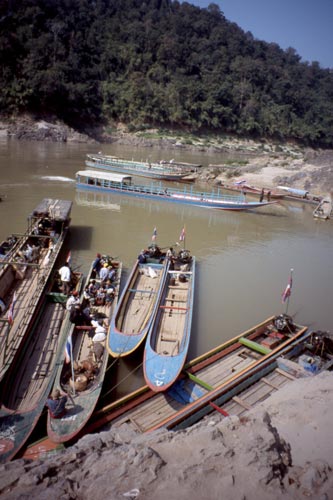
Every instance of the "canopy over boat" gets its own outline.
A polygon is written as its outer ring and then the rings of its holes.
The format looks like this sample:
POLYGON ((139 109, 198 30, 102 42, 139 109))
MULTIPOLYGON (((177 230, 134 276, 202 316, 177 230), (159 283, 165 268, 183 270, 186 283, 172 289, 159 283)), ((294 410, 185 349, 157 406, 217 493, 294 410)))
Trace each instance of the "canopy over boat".
POLYGON ((83 176, 89 177, 101 180, 107 180, 113 182, 119 183, 123 183, 127 181, 131 181, 132 177, 128 175, 119 174, 115 173, 99 171, 95 170, 84 170, 76 172, 76 178, 83 176))

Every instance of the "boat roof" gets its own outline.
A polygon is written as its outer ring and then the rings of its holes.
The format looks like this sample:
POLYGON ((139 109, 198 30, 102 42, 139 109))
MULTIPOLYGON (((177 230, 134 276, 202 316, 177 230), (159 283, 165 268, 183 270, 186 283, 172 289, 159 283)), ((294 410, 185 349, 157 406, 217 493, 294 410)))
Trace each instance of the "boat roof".
POLYGON ((96 170, 83 170, 76 172, 76 176, 92 177, 92 178, 108 180, 116 182, 121 182, 125 180, 131 180, 132 177, 128 175, 119 174, 117 173, 107 172, 96 170))
POLYGON ((68 200, 54 199, 48 198, 44 198, 35 208, 31 214, 30 214, 29 218, 37 218, 45 216, 51 218, 55 220, 67 220, 69 219, 73 203, 72 201, 68 200))

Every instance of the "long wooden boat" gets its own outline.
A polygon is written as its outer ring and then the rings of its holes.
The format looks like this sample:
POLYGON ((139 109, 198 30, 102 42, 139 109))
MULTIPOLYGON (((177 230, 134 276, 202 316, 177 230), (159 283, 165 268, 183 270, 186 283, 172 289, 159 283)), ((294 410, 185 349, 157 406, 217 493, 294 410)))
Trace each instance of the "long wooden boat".
POLYGON ((179 257, 173 260, 172 269, 168 270, 163 286, 162 292, 158 301, 153 320, 149 330, 144 352, 144 375, 147 385, 155 392, 165 391, 173 384, 178 377, 185 363, 190 341, 193 308, 195 277, 195 257, 186 252, 186 258, 180 257, 185 253, 181 251, 179 257))
POLYGON ((160 296, 169 266, 169 261, 166 259, 159 263, 153 262, 148 258, 147 262, 141 264, 137 258, 122 292, 112 319, 108 335, 108 340, 107 344, 110 355, 117 358, 129 355, 141 345, 146 337, 152 321, 157 303, 160 296))
POLYGON ((267 360, 250 371, 246 377, 241 377, 237 382, 230 385, 215 399, 210 399, 207 404, 198 404, 198 410, 194 408, 184 417, 180 418, 176 415, 174 421, 168 422, 168 427, 177 430, 186 428, 194 424, 212 412, 217 412, 224 417, 232 415, 242 416, 246 412, 278 390, 295 379, 313 376, 325 370, 333 370, 333 337, 327 332, 312 332, 307 332, 299 339, 292 343, 271 359, 267 360))
POLYGON ((2 380, 23 340, 27 341, 26 335, 30 330, 30 326, 36 317, 43 293, 46 288, 56 261, 62 249, 69 230, 72 202, 65 200, 43 199, 28 217, 28 227, 24 234, 12 235, 17 239, 10 251, 0 262, 0 296, 5 306, 0 318, 0 381, 2 380))
POLYGON ((313 217, 325 220, 330 219, 333 213, 332 200, 330 197, 324 197, 319 203, 313 212, 313 217))
POLYGON ((146 177, 162 180, 173 181, 181 180, 185 177, 194 172, 201 165, 193 165, 181 163, 177 163, 173 161, 159 163, 146 161, 146 162, 122 159, 118 157, 98 154, 88 154, 86 162, 87 167, 111 171, 116 173, 146 177))
MULTIPOLYGON (((1 383, 0 390, 1 405, 0 412, 0 462, 5 462, 14 457, 27 440, 34 429, 43 411, 48 396, 52 387, 57 368, 62 359, 66 341, 73 325, 70 321, 65 305, 68 297, 59 292, 59 281, 55 274, 43 295, 42 304, 30 328, 29 337, 21 349, 17 351, 9 368, 1 383)), ((79 291, 82 283, 82 275, 78 273, 72 273, 72 288, 79 291)))
MULTIPOLYGON (((63 363, 59 366, 54 383, 54 390, 59 388, 64 392, 71 394, 72 404, 69 404, 63 417, 54 420, 48 412, 47 430, 48 435, 53 442, 60 443, 71 440, 86 424, 94 410, 101 392, 109 357, 106 347, 106 341, 93 342, 90 331, 75 328, 72 335, 72 349, 73 355, 70 364, 63 358, 63 363), (75 384, 73 381, 72 362, 76 367, 74 376, 75 384)), ((91 283, 96 281, 93 277, 93 268, 91 267, 86 281, 84 295, 81 302, 90 301, 90 313, 95 319, 102 318, 107 329, 116 306, 118 299, 122 268, 122 263, 105 256, 103 260, 107 262, 117 271, 108 294, 104 299, 100 300, 93 294, 85 295, 91 283)), ((103 288, 101 284, 99 290, 103 288)))
POLYGON ((82 190, 98 190, 102 192, 108 192, 124 194, 131 196, 159 201, 165 201, 171 203, 178 203, 205 208, 212 208, 222 210, 236 210, 240 211, 249 210, 266 206, 276 203, 275 201, 267 202, 252 202, 246 201, 243 195, 239 196, 231 195, 223 195, 219 188, 210 192, 199 192, 194 190, 192 186, 183 189, 167 188, 160 183, 151 183, 151 185, 140 185, 132 184, 132 177, 118 174, 113 174, 96 170, 83 170, 76 172, 76 187, 82 190))
POLYGON ((237 383, 241 376, 246 378, 250 370, 279 354, 286 347, 301 337, 307 331, 307 327, 295 324, 290 317, 283 315, 277 315, 269 318, 257 325, 186 364, 179 378, 183 387, 181 392, 173 386, 165 392, 157 393, 145 386, 100 410, 86 429, 86 432, 91 432, 105 424, 110 423, 117 424, 126 421, 130 427, 137 431, 144 432, 163 426, 167 426, 173 417, 181 418, 191 412, 192 401, 199 403, 207 404, 205 397, 209 400, 218 397, 230 384, 237 383))

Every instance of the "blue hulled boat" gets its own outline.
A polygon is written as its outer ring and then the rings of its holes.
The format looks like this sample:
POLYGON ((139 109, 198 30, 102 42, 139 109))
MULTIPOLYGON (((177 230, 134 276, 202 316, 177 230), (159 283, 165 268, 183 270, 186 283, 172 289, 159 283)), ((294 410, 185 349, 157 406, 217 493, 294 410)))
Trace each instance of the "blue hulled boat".
POLYGON ((149 185, 137 185, 132 183, 132 177, 127 175, 113 174, 106 172, 91 170, 85 170, 76 172, 76 185, 78 189, 97 190, 104 192, 119 193, 141 198, 172 203, 178 203, 205 208, 212 208, 222 210, 248 210, 262 207, 276 203, 275 201, 271 202, 247 202, 243 195, 238 196, 232 195, 223 195, 219 188, 210 192, 200 192, 196 191, 191 187, 185 186, 184 189, 166 188, 160 183, 152 183, 149 185))
POLYGON ((148 334, 144 354, 144 375, 147 385, 155 392, 165 391, 176 381, 185 363, 189 346, 191 331, 195 278, 195 257, 191 257, 188 251, 182 250, 171 266, 174 269, 169 269, 163 287, 148 334))
POLYGON ((147 262, 141 263, 137 260, 134 265, 121 295, 110 325, 107 344, 110 355, 114 357, 122 357, 130 354, 142 344, 146 337, 152 320, 156 305, 160 295, 165 277, 169 267, 169 261, 165 259, 161 262, 155 262, 151 259, 147 258, 147 262))

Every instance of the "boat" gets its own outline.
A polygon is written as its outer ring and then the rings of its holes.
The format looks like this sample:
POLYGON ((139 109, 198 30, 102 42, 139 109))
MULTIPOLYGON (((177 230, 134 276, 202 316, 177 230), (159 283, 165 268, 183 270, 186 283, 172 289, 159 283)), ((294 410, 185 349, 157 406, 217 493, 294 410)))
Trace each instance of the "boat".
POLYGON ((145 262, 140 262, 138 258, 134 264, 120 297, 110 325, 107 344, 110 355, 116 358, 126 356, 132 353, 142 344, 146 337, 153 318, 154 313, 169 266, 169 260, 162 255, 160 259, 148 256, 145 257, 145 262))
POLYGON ((37 316, 40 302, 52 273, 56 260, 63 248, 70 226, 72 202, 67 200, 47 199, 42 200, 28 217, 28 226, 24 234, 14 234, 9 238, 16 240, 0 262, 0 295, 2 304, 0 322, 0 382, 4 376, 21 344, 29 332, 30 326, 37 316))
POLYGON ((191 412, 194 404, 207 404, 205 398, 214 400, 233 384, 237 384, 241 377, 246 378, 252 369, 256 368, 263 362, 272 359, 305 334, 307 327, 295 323, 290 316, 283 314, 272 316, 253 327, 189 362, 185 366, 177 380, 169 389, 163 392, 156 392, 146 385, 101 409, 94 415, 93 419, 87 427, 84 432, 93 432, 104 425, 111 423, 115 427, 125 422, 133 431, 142 433, 165 426, 170 428, 177 423, 191 412))
POLYGON ((160 183, 152 183, 149 185, 140 185, 132 184, 132 177, 127 175, 113 174, 96 170, 84 170, 76 172, 76 185, 78 189, 93 190, 98 190, 102 192, 110 192, 123 194, 140 198, 174 203, 178 203, 205 208, 212 208, 222 210, 237 210, 241 211, 264 207, 276 203, 276 201, 267 202, 248 202, 243 195, 238 196, 232 195, 223 195, 219 188, 210 192, 199 192, 194 190, 192 186, 183 189, 167 188, 160 183))
POLYGON ((209 414, 216 412, 223 418, 234 415, 241 417, 255 406, 263 401, 280 389, 294 380, 301 378, 308 378, 316 375, 326 370, 331 371, 333 367, 333 337, 327 332, 317 331, 307 331, 301 338, 292 343, 272 358, 267 360, 248 373, 246 377, 241 377, 236 383, 232 384, 214 400, 208 399, 205 404, 200 403, 197 410, 193 408, 185 418, 176 417, 174 422, 168 424, 174 431, 184 429, 196 423, 209 414))
POLYGON ((87 154, 86 167, 101 169, 111 171, 116 173, 132 175, 170 181, 174 181, 181 180, 195 171, 201 165, 194 165, 183 163, 178 163, 171 160, 170 162, 162 161, 160 163, 147 161, 146 162, 122 159, 117 157, 99 154, 87 154))
POLYGON ((332 200, 331 197, 326 197, 322 199, 314 210, 313 213, 313 217, 325 220, 330 219, 331 216, 333 212, 332 204, 332 200))
POLYGON ((168 270, 161 294, 159 298, 152 323, 149 329, 144 352, 144 375, 147 385, 155 392, 165 391, 173 384, 178 377, 185 363, 189 346, 191 332, 195 279, 195 257, 185 250, 181 250, 177 258, 173 259, 172 264, 168 270))
MULTIPOLYGON (((4 463, 12 459, 25 443, 33 431, 42 413, 53 383, 56 371, 63 356, 66 340, 73 325, 70 321, 69 314, 66 309, 67 296, 62 294, 59 287, 60 283, 55 272, 42 297, 42 303, 37 315, 29 328, 29 333, 22 348, 17 351, 0 385, 1 406, 0 411, 0 462, 4 463)), ((82 273, 72 273, 71 287, 79 293, 83 279, 82 273)))
MULTIPOLYGON (((95 408, 101 393, 109 357, 104 340, 100 342, 93 342, 89 330, 74 328, 72 335, 72 359, 68 364, 63 356, 63 362, 59 367, 54 382, 54 388, 71 395, 72 402, 68 402, 65 415, 59 419, 52 418, 48 411, 47 430, 49 438, 55 443, 63 443, 73 439, 88 421, 95 408)), ((107 256, 102 256, 103 263, 107 262, 116 271, 111 286, 107 292, 107 296, 99 300, 98 293, 103 286, 97 289, 97 295, 88 291, 90 286, 99 282, 93 276, 93 266, 91 266, 86 280, 81 303, 90 301, 90 313, 96 322, 100 317, 107 329, 117 303, 122 269, 122 263, 107 256)))

